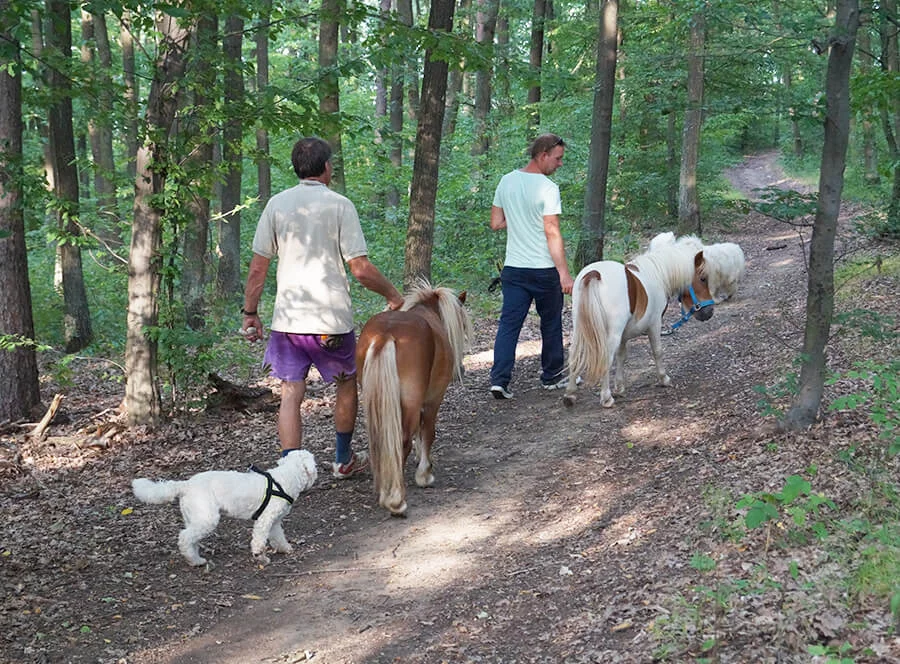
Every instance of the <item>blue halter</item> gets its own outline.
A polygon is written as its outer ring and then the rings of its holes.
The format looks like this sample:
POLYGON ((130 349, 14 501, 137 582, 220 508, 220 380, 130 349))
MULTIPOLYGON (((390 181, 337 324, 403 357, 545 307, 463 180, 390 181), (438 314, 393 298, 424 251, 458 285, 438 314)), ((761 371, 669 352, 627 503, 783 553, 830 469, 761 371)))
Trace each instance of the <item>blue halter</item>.
POLYGON ((688 288, 693 304, 689 310, 685 310, 682 304, 681 307, 681 319, 669 327, 673 333, 684 324, 689 321, 693 314, 706 306, 712 305, 714 304, 714 300, 699 301, 694 290, 693 285, 688 288))

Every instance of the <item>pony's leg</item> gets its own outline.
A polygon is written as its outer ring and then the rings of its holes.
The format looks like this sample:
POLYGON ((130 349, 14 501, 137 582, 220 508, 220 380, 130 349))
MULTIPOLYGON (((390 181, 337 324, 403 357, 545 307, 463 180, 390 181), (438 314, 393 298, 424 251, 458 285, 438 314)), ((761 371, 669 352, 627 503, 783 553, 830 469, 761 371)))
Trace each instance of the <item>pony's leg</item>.
POLYGON ((432 486, 435 480, 432 471, 433 467, 431 453, 436 434, 437 407, 425 406, 423 410, 420 434, 416 440, 418 460, 418 464, 415 475, 415 480, 418 486, 423 487, 432 486))
POLYGON ((625 393, 626 377, 625 366, 627 358, 627 345, 624 339, 620 343, 616 352, 615 369, 614 390, 613 394, 617 396, 623 396, 625 393))
MULTIPOLYGON (((601 383, 601 392, 600 396, 601 402, 601 406, 608 409, 614 405, 614 399, 610 388, 611 378, 611 373, 615 370, 614 363, 614 352, 610 350, 610 356, 608 360, 608 365, 609 369, 603 375, 601 383)), ((613 343, 608 343, 607 349, 611 349, 614 347, 613 343)))
POLYGON ((667 373, 662 359, 661 348, 661 332, 658 327, 652 326, 648 332, 651 349, 656 364, 658 379, 658 385, 666 387, 671 386, 671 380, 667 373))

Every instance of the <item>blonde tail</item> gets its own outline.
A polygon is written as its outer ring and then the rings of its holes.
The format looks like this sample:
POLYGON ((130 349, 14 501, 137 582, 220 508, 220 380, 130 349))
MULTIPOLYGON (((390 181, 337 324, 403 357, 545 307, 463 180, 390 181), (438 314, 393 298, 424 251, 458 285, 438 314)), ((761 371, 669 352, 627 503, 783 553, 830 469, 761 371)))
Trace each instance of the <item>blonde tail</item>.
POLYGON ((597 385, 609 371, 609 354, 607 350, 607 324, 605 311, 601 302, 599 287, 600 275, 596 272, 590 272, 583 277, 583 283, 575 317, 576 323, 573 330, 569 353, 569 379, 566 393, 568 398, 575 391, 577 378, 581 378, 589 385, 597 385))
POLYGON ((379 352, 374 343, 367 349, 362 375, 362 389, 361 400, 369 440, 370 460, 376 490, 381 505, 397 516, 406 512, 403 460, 403 435, 399 377, 397 372, 396 347, 393 340, 388 340, 379 352))

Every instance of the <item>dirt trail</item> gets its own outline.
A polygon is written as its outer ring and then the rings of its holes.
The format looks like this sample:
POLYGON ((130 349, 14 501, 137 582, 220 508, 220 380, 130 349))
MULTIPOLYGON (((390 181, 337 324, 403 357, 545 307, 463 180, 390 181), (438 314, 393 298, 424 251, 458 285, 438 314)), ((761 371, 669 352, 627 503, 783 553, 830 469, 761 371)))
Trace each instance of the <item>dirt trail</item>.
MULTIPOLYGON (((719 307, 709 324, 692 323, 665 341, 665 356, 675 388, 655 388, 646 339, 631 342, 629 394, 610 410, 600 409, 596 395, 584 390, 574 411, 561 408, 559 395, 538 390, 537 333, 530 319, 513 385, 515 400, 497 403, 486 393, 492 330, 484 330, 466 364, 466 380, 451 389, 440 420, 436 488, 426 491, 411 487, 409 519, 391 519, 372 507, 369 483, 322 487, 290 516, 289 536, 313 541, 324 532, 333 533, 327 549, 304 551, 258 575, 262 600, 248 602, 231 616, 184 643, 145 651, 134 662, 196 662, 301 661, 308 656, 319 662, 563 661, 581 651, 604 661, 647 661, 629 642, 640 634, 632 628, 610 629, 634 620, 654 592, 688 563, 678 529, 701 484, 714 478, 720 458, 745 438, 741 424, 754 403, 752 388, 767 370, 753 359, 770 353, 772 327, 780 327, 766 302, 781 299, 790 308, 800 303, 799 254, 795 236, 756 217, 727 238, 744 246, 749 270, 737 300, 719 307)), ((749 159, 745 167, 732 172, 745 192, 781 181, 770 156, 749 159)))
MULTIPOLYGON (((209 543, 215 567, 209 572, 187 568, 174 547, 179 524, 175 507, 139 507, 130 518, 143 529, 84 516, 90 511, 70 476, 55 491, 73 491, 69 502, 56 501, 68 529, 109 529, 105 552, 86 552, 82 581, 60 576, 71 602, 100 608, 94 640, 73 638, 70 651, 10 648, 8 661, 126 662, 132 664, 287 662, 311 661, 321 664, 360 662, 650 662, 654 621, 666 612, 663 599, 694 583, 696 573, 689 564, 697 540, 694 525, 706 513, 703 490, 725 480, 738 491, 752 482, 753 456, 761 444, 754 387, 788 364, 797 338, 804 284, 802 255, 796 233, 753 213, 708 239, 740 242, 747 257, 747 274, 736 299, 719 306, 709 323, 691 322, 662 342, 673 389, 656 388, 646 338, 630 342, 628 394, 611 409, 600 409, 597 393, 582 388, 576 408, 563 409, 559 394, 540 390, 537 321, 531 315, 522 336, 511 401, 496 402, 487 392, 493 330, 491 321, 480 326, 462 384, 451 385, 439 422, 434 489, 409 488, 409 519, 393 519, 375 507, 369 479, 336 483, 323 473, 315 489, 299 498, 284 526, 295 553, 276 556, 265 570, 252 566, 247 549, 249 531, 244 523, 224 523, 209 543), (106 597, 122 600, 105 608, 106 597)), ((117 508, 132 504, 125 481, 136 475, 184 475, 212 467, 236 467, 259 459, 274 437, 274 415, 268 414, 182 422, 169 433, 189 442, 178 451, 171 440, 149 439, 82 473, 112 487, 106 499, 117 508)), ((330 394, 312 397, 305 413, 308 445, 320 461, 330 458, 330 394)), ((772 154, 751 158, 729 175, 744 192, 781 182, 772 154)), ((776 626, 755 626, 752 638, 733 637, 735 661, 764 661, 740 658, 775 637, 776 626)), ((41 559, 48 574, 64 574, 63 564, 41 559)))

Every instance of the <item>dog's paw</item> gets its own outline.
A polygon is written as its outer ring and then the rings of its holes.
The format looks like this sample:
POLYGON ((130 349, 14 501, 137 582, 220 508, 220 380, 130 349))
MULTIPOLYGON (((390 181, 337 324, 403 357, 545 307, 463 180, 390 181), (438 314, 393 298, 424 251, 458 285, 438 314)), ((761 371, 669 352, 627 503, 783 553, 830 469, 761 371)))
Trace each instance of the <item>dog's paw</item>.
POLYGON ((288 542, 283 545, 272 545, 276 552, 287 554, 292 553, 293 548, 288 542))
POLYGON ((268 565, 271 561, 269 557, 267 556, 265 552, 261 552, 263 553, 254 554, 254 558, 257 563, 261 566, 268 565))

